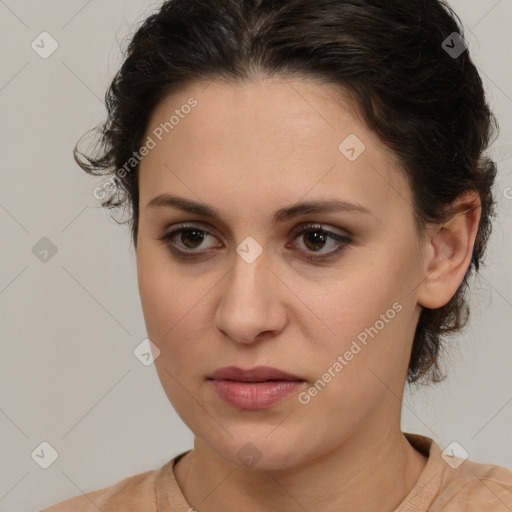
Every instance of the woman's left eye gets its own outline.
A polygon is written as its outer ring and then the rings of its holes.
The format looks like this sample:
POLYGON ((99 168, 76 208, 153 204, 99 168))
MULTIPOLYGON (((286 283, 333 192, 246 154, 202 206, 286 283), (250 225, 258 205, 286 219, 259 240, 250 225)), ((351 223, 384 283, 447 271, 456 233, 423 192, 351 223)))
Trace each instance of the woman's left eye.
POLYGON ((300 239, 305 241, 303 245, 308 249, 312 249, 315 252, 320 252, 318 246, 325 244, 330 241, 335 248, 331 250, 321 252, 319 256, 306 255, 305 257, 313 260, 318 259, 323 259, 330 258, 347 247, 351 242, 350 238, 347 236, 323 229, 322 226, 316 224, 312 225, 303 226, 299 231, 294 233, 295 238, 303 237, 300 239))
MULTIPOLYGON (((348 236, 329 231, 317 224, 312 224, 301 227, 292 234, 294 238, 301 238, 305 253, 319 253, 319 255, 305 255, 306 258, 313 260, 327 259, 344 249, 351 241, 348 236), (330 242, 335 247, 329 251, 320 251, 330 242)), ((164 242, 168 248, 176 257, 184 259, 201 257, 202 255, 198 249, 208 236, 213 236, 207 231, 192 225, 187 226, 183 226, 164 235, 158 239, 164 242), (182 246, 175 242, 174 240, 178 235, 182 246)), ((208 251, 216 247, 220 248, 220 243, 205 249, 208 251)))

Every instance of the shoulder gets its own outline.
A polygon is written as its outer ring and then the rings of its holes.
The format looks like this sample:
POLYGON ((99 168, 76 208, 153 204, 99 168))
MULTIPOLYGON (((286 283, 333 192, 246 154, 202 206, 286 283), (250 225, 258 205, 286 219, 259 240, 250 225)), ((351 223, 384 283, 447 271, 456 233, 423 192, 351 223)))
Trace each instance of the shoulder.
POLYGON ((446 497, 447 503, 451 500, 465 502, 467 507, 463 510, 480 512, 488 510, 512 510, 512 469, 507 468, 492 464, 483 463, 470 460, 466 460, 456 469, 447 468, 444 476, 441 495, 446 497))
POLYGON ((120 510, 124 512, 149 512, 156 511, 155 479, 159 470, 152 470, 128 477, 108 487, 77 496, 58 503, 42 510, 39 512, 96 512, 100 510, 103 512, 112 512, 120 510))
POLYGON ((443 450, 437 443, 430 438, 417 434, 403 433, 409 441, 420 453, 428 457, 427 464, 416 485, 401 505, 396 511, 405 512, 411 510, 435 512, 492 512, 512 510, 512 469, 493 464, 476 461, 469 459, 467 451, 459 451, 459 453, 465 452, 465 458, 454 454, 452 443, 443 450))

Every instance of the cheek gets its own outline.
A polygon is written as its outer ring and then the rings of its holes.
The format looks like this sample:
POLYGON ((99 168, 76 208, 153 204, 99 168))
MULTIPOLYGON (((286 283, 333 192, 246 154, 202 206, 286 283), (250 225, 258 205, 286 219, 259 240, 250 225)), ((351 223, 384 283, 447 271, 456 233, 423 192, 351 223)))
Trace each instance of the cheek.
POLYGON ((199 318, 203 304, 200 300, 206 292, 195 282, 172 267, 168 260, 164 261, 157 251, 141 250, 138 253, 137 266, 139 291, 148 337, 160 349, 160 354, 155 360, 155 367, 164 392, 182 419, 188 424, 188 415, 191 408, 190 383, 192 379, 199 379, 200 360, 197 345, 202 338, 197 329, 199 324, 195 320, 199 318))
MULTIPOLYGON (((151 252, 143 247, 139 246, 137 257, 137 273, 139 293, 147 330, 151 340, 158 345, 162 334, 165 330, 163 323, 164 315, 164 310, 172 311, 171 305, 168 301, 173 299, 173 289, 167 275, 166 271, 156 258, 152 257, 151 252)), ((172 320, 168 317, 168 321, 172 320)))
POLYGON ((340 279, 333 278, 328 288, 318 291, 316 299, 317 303, 316 310, 332 332, 342 335, 342 339, 354 337, 362 330, 375 322, 381 314, 385 313, 400 297, 396 273, 392 263, 386 255, 376 254, 371 257, 362 258, 358 264, 351 266, 349 270, 343 272, 340 279))
POLYGON ((140 247, 137 257, 137 272, 139 292, 148 330, 161 339, 186 313, 189 308, 188 304, 193 300, 196 293, 186 284, 187 278, 183 276, 183 272, 173 266, 162 251, 147 247, 140 247))
POLYGON ((369 368, 374 368, 378 376, 380 370, 384 377, 391 377, 397 366, 404 364, 411 339, 411 317, 414 312, 414 295, 409 293, 413 285, 407 281, 414 281, 409 272, 411 257, 404 251, 399 255, 390 246, 386 251, 376 252, 370 257, 362 258, 357 267, 352 267, 348 275, 337 281, 333 279, 328 289, 316 294, 316 304, 311 307, 323 321, 323 342, 310 331, 305 338, 310 340, 309 352, 316 355, 315 368, 321 372, 326 372, 337 360, 338 356, 342 356, 342 361, 344 378, 352 381, 365 378, 369 373, 369 368))
POLYGON ((311 352, 320 356, 315 366, 318 371, 325 374, 329 371, 339 374, 343 373, 344 377, 352 382, 362 380, 370 367, 377 367, 386 372, 395 365, 403 350, 403 304, 393 300, 393 295, 387 290, 375 290, 374 286, 367 288, 358 283, 353 289, 348 289, 341 295, 330 295, 329 313, 325 320, 334 335, 330 334, 324 341, 321 351, 317 350, 321 344, 317 337, 308 338, 316 345, 316 351, 311 345, 311 352))
MULTIPOLYGON (((334 333, 322 338, 310 331, 305 335, 309 343, 306 353, 314 373, 311 386, 299 397, 299 403, 305 407, 300 409, 307 418, 319 418, 330 423, 337 431, 346 433, 359 427, 366 417, 376 410, 390 397, 389 388, 395 389, 396 377, 404 371, 407 365, 409 313, 401 302, 395 300, 397 293, 388 287, 388 283, 378 283, 371 279, 356 279, 346 282, 344 286, 323 296, 321 301, 324 315, 319 315, 334 333)), ((395 393, 400 393, 397 387, 395 393)))
POLYGON ((182 267, 173 266, 169 259, 161 256, 160 251, 141 250, 138 255, 137 266, 139 291, 148 337, 160 348, 160 356, 156 361, 166 366, 173 374, 186 368, 194 368, 193 361, 197 346, 205 335, 200 335, 207 313, 205 309, 208 303, 207 298, 208 291, 216 284, 205 277, 199 280, 193 279, 185 273, 182 267))

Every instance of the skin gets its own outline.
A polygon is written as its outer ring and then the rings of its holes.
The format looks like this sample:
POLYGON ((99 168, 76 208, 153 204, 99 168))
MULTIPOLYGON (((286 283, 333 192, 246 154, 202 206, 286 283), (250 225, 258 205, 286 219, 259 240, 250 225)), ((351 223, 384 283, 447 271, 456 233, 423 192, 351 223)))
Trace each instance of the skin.
POLYGON ((139 171, 140 198, 137 267, 140 296, 149 338, 161 351, 154 363, 163 387, 174 408, 194 434, 194 449, 175 466, 175 475, 187 501, 201 512, 243 510, 250 512, 266 510, 393 511, 413 488, 428 460, 410 445, 400 430, 401 403, 414 333, 422 306, 437 309, 454 295, 469 265, 480 214, 478 198, 468 193, 456 202, 459 213, 442 226, 432 226, 421 236, 414 225, 411 191, 393 153, 365 126, 340 88, 310 79, 260 77, 240 85, 214 80, 207 86, 197 83, 163 100, 152 113, 146 136, 193 96, 199 104, 142 159, 139 171), (294 394, 264 410, 250 411, 231 407, 218 397, 206 377, 219 367, 234 365, 245 368, 268 364, 306 379, 302 391, 307 390, 348 350, 358 334, 374 324, 396 302, 403 307, 306 406, 294 394), (371 212, 332 212, 307 214, 273 226, 274 211, 303 200, 334 198, 361 204, 371 212), (294 236, 294 229, 306 223, 318 223, 327 231, 350 235, 350 243, 329 260, 313 262, 306 257, 335 250, 337 242, 328 238, 316 251, 309 235, 294 236), (221 219, 212 219, 166 207, 147 207, 151 198, 166 193, 209 204, 221 212, 221 219), (202 242, 178 235, 173 238, 176 248, 203 253, 199 259, 179 260, 159 238, 187 222, 208 233, 202 242), (355 134, 367 147, 355 161, 349 161, 337 147, 350 134, 355 134), (250 264, 235 249, 250 235, 261 245, 262 253, 250 264), (236 453, 250 441, 261 457, 255 466, 246 466, 236 453))

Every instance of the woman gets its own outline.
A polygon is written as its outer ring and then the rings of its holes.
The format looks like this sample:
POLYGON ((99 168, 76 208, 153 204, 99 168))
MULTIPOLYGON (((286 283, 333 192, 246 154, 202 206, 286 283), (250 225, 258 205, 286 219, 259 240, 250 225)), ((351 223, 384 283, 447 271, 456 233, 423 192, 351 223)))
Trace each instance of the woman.
POLYGON ((468 318, 465 294, 470 273, 479 268, 491 227, 496 164, 484 155, 496 124, 454 13, 438 0, 260 0, 170 0, 142 24, 131 41, 125 61, 110 87, 100 153, 84 157, 77 149, 76 160, 87 173, 113 175, 97 192, 106 207, 130 206, 141 301, 157 373, 170 402, 194 434, 194 447, 155 470, 131 476, 109 487, 65 501, 46 510, 197 511, 417 511, 508 510, 512 505, 512 470, 459 457, 452 445, 445 451, 432 439, 400 431, 401 401, 405 383, 441 379, 438 354, 445 335, 458 333, 468 318))

